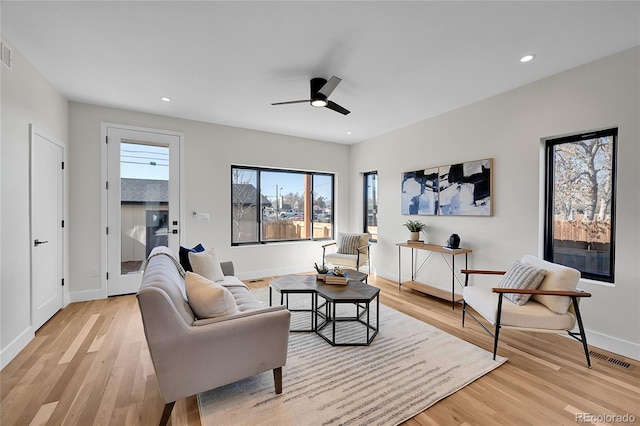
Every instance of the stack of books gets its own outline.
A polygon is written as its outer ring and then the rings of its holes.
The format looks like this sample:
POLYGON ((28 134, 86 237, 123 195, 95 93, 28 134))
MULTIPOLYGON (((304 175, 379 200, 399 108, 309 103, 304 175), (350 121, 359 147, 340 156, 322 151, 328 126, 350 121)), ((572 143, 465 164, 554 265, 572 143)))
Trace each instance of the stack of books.
POLYGON ((423 246, 425 244, 424 241, 425 240, 408 240, 407 243, 408 245, 423 246))
POLYGON ((343 276, 337 276, 332 273, 334 272, 329 271, 324 278, 325 283, 328 284, 335 284, 346 285, 348 280, 346 274, 343 276))

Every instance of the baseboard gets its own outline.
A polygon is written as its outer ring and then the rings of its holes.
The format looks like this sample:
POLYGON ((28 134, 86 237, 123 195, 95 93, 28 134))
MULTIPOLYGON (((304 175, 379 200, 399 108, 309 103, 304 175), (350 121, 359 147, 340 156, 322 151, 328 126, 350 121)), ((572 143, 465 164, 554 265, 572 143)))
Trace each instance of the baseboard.
MULTIPOLYGON (((274 276, 279 276, 283 275, 294 274, 307 273, 313 270, 307 266, 296 266, 292 267, 278 268, 267 270, 262 270, 252 271, 241 273, 236 273, 236 277, 242 280, 247 280, 256 279, 274 276)), ((360 271, 371 274, 371 272, 368 272, 368 267, 360 267, 360 271)))
POLYGON ((590 330, 585 330, 587 337, 588 345, 603 349, 607 351, 640 361, 640 344, 620 339, 590 330))
POLYGON ((373 274, 397 283, 398 281, 398 276, 394 274, 390 274, 385 272, 386 271, 379 271, 375 268, 373 268, 373 274))
POLYGON ((35 335, 34 329, 30 326, 25 330, 5 348, 0 351, 0 371, 13 360, 27 345, 30 342, 34 339, 35 335))
POLYGON ((95 290, 91 290, 75 292, 70 292, 70 303, 78 302, 82 302, 95 300, 104 299, 103 291, 100 288, 95 290))
POLYGON ((268 277, 273 276, 277 276, 291 274, 295 274, 309 272, 310 270, 309 266, 292 266, 294 267, 276 268, 272 269, 251 271, 242 273, 236 273, 236 277, 241 280, 248 280, 268 277))

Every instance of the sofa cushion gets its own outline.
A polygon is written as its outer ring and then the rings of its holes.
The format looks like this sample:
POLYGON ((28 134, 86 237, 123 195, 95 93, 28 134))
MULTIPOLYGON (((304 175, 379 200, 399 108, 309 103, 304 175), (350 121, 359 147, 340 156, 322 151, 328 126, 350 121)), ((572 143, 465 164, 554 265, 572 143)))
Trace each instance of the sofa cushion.
POLYGON ((188 255, 190 262, 194 272, 212 281, 224 281, 224 276, 215 248, 209 248, 202 252, 189 252, 188 255))
POLYGON ((180 246, 179 251, 179 259, 181 266, 186 270, 184 271, 189 271, 193 272, 193 270, 189 258, 188 254, 191 252, 202 252, 206 249, 201 245, 203 244, 199 244, 194 247, 190 249, 185 247, 180 246))
POLYGON ((152 251, 148 259, 144 271, 142 282, 138 294, 142 293, 156 291, 160 291, 165 294, 170 299, 176 310, 187 324, 192 323, 196 317, 187 300, 183 270, 175 256, 168 252, 168 247, 156 247, 152 251))
POLYGON ((211 318, 237 314, 238 311, 234 297, 229 290, 215 282, 193 272, 187 272, 185 283, 187 297, 190 305, 195 314, 198 319, 211 318))
MULTIPOLYGON (((506 272, 499 284, 499 288, 519 289, 534 290, 538 288, 545 276, 545 270, 539 269, 519 261, 516 261, 506 272)), ((506 293, 504 296, 512 302, 520 306, 525 304, 531 296, 530 294, 506 293)))
MULTIPOLYGON (((355 255, 348 255, 337 253, 331 253, 325 255, 325 261, 333 265, 338 265, 343 266, 349 268, 354 268, 354 269, 358 267, 357 263, 357 259, 355 255)), ((360 265, 366 263, 366 255, 360 255, 360 265)))
MULTIPOLYGON (((575 269, 546 261, 530 255, 526 255, 520 260, 523 262, 546 271, 545 277, 539 287, 540 290, 571 291, 576 291, 577 286, 580 278, 580 272, 575 269)), ((532 298, 558 314, 562 314, 566 313, 571 303, 571 297, 540 295, 534 295, 532 298)))

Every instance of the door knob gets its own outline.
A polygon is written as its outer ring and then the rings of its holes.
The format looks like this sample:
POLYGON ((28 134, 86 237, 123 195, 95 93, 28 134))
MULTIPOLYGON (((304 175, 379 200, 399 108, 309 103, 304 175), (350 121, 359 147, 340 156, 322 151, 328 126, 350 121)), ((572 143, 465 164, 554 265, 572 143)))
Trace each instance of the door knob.
POLYGON ((42 244, 48 243, 48 241, 40 241, 37 239, 35 239, 34 242, 34 247, 36 247, 42 244))

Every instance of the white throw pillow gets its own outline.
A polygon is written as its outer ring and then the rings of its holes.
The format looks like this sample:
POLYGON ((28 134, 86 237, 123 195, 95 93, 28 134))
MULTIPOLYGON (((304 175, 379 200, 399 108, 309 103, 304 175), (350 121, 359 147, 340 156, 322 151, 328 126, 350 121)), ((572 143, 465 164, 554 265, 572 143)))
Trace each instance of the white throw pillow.
POLYGON ((193 272, 187 272, 185 280, 186 293, 188 301, 197 318, 200 319, 213 318, 237 314, 238 310, 233 296, 230 291, 213 281, 207 279, 193 272))
MULTIPOLYGON (((530 255, 524 255, 521 261, 537 268, 546 270, 545 278, 539 286, 539 290, 570 291, 576 291, 577 286, 581 276, 580 272, 575 269, 543 260, 530 255)), ((546 306, 555 313, 562 314, 566 313, 572 301, 570 297, 542 295, 534 295, 533 299, 546 306)))
POLYGON ((202 252, 189 252, 188 254, 193 272, 213 281, 224 281, 224 274, 220 265, 220 261, 214 248, 209 248, 202 252))

